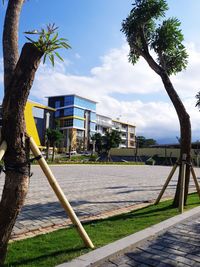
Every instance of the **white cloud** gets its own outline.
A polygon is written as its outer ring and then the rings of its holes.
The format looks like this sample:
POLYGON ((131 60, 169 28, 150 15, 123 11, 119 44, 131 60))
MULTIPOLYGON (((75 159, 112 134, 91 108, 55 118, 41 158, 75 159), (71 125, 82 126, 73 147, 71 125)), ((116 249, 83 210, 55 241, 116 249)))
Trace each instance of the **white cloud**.
MULTIPOLYGON (((142 134, 146 136, 158 138, 167 137, 174 137, 179 135, 179 125, 176 113, 164 90, 162 82, 158 76, 152 71, 144 60, 140 60, 134 67, 128 61, 128 47, 125 43, 120 49, 113 49, 107 54, 101 58, 101 65, 93 68, 88 76, 73 75, 69 73, 68 66, 73 63, 66 60, 67 64, 59 63, 53 68, 47 64, 41 66, 37 74, 31 94, 31 96, 36 98, 40 101, 45 101, 44 98, 46 96, 75 93, 93 99, 97 101, 97 112, 115 118, 120 116, 121 120, 127 121, 136 125, 138 134, 142 134), (131 97, 125 101, 112 96, 119 94, 131 97), (162 100, 157 97, 163 94, 162 100), (137 97, 133 98, 135 93, 137 97)), ((184 103, 188 112, 191 117, 193 132, 196 139, 199 133, 199 128, 200 114, 197 108, 195 108, 195 96, 200 87, 200 78, 199 74, 200 64, 200 51, 192 44, 188 44, 189 60, 188 69, 171 78, 173 83, 184 103)))

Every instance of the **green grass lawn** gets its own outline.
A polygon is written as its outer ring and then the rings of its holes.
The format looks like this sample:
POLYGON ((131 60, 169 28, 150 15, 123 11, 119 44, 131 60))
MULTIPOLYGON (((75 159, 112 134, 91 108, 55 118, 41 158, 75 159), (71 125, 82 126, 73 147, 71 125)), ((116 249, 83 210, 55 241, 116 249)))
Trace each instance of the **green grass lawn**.
MULTIPOLYGON (((86 248, 85 248, 76 231, 74 228, 69 228, 56 231, 52 233, 28 239, 21 241, 17 241, 10 244, 5 266, 20 266, 49 267, 54 266, 63 262, 68 261, 91 250, 86 248)), ((156 206, 152 205, 132 212, 97 221, 84 224, 85 228, 93 242, 95 247, 99 247, 146 228, 152 225, 160 222, 178 214, 178 210, 171 207, 171 201, 165 201, 156 206)), ((195 194, 191 194, 188 199, 188 203, 186 210, 193 208, 199 205, 199 197, 195 194)))

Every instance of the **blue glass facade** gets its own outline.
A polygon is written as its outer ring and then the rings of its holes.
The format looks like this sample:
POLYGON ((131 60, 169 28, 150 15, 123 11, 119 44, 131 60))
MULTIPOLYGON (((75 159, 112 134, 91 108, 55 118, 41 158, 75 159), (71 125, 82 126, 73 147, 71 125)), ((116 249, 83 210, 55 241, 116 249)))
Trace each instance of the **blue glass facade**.
POLYGON ((59 108, 60 106, 60 101, 55 101, 55 108, 59 108))
POLYGON ((74 109, 74 116, 78 116, 84 118, 84 110, 76 107, 74 109))
POLYGON ((77 96, 74 96, 74 105, 77 106, 84 108, 84 109, 96 111, 96 103, 93 102, 86 99, 81 98, 77 96))
POLYGON ((96 123, 96 113, 92 112, 91 111, 90 116, 91 121, 95 121, 96 123))
MULTIPOLYGON (((89 125, 89 129, 88 130, 93 132, 95 131, 96 119, 96 103, 92 101, 85 98, 80 97, 76 95, 67 95, 65 96, 60 96, 50 97, 49 100, 49 106, 51 106, 57 109, 55 113, 55 118, 57 119, 61 118, 68 119, 72 118, 73 120, 73 125, 69 127, 71 127, 79 129, 85 129, 85 124, 89 125), (86 112, 88 113, 89 111, 89 121, 86 117, 86 112), (85 121, 88 120, 87 122, 85 121)), ((67 125, 64 124, 63 127, 68 127, 67 125)))
POLYGON ((68 96, 64 96, 64 106, 73 105, 74 105, 74 95, 70 95, 68 96))
POLYGON ((60 110, 57 110, 55 113, 55 118, 59 118, 60 116, 60 110))
POLYGON ((64 111, 64 116, 73 116, 73 107, 69 107, 71 108, 65 108, 64 111))
POLYGON ((93 131, 94 133, 95 129, 96 123, 92 122, 90 122, 90 131, 93 131))
POLYGON ((74 119, 73 122, 73 126, 76 128, 80 128, 84 129, 84 120, 74 119))

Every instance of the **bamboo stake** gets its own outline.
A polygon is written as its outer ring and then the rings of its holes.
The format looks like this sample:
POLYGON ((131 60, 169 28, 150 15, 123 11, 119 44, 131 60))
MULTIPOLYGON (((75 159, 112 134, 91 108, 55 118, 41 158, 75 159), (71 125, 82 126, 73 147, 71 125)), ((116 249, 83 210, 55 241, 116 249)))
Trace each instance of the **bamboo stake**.
POLYGON ((80 236, 84 242, 87 247, 94 248, 94 246, 82 225, 71 206, 64 194, 62 190, 52 172, 44 158, 42 156, 40 151, 32 137, 30 137, 30 146, 33 153, 35 157, 41 156, 41 158, 37 160, 39 164, 44 173, 48 180, 57 197, 70 218, 73 224, 76 226, 80 236))
POLYGON ((0 146, 0 161, 2 159, 7 149, 7 145, 6 141, 3 141, 0 146))
POLYGON ((181 179, 180 190, 179 205, 179 210, 182 214, 183 213, 184 205, 184 199, 185 183, 185 171, 186 159, 187 155, 185 154, 183 154, 181 166, 181 179))
POLYGON ((191 168, 191 172, 196 188, 197 192, 199 196, 200 199, 200 188, 195 172, 193 167, 191 164, 190 170, 191 168))
POLYGON ((178 165, 178 163, 175 163, 175 164, 172 169, 163 187, 156 200, 154 204, 157 205, 160 201, 168 185, 176 170, 178 165))

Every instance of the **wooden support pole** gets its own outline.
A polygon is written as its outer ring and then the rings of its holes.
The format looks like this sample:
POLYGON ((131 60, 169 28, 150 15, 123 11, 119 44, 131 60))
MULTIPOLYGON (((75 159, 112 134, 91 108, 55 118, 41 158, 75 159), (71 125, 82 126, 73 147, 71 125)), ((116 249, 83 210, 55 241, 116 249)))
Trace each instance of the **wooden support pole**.
POLYGON ((0 146, 0 159, 1 161, 7 149, 7 145, 6 141, 3 141, 0 146))
POLYGON ((186 161, 187 155, 185 154, 183 154, 181 165, 181 179, 180 190, 179 205, 179 212, 183 213, 184 207, 184 200, 185 184, 185 171, 186 161))
POLYGON ((175 163, 175 164, 172 169, 168 177, 167 178, 167 179, 163 187, 156 200, 154 204, 157 205, 160 201, 168 185, 176 170, 178 165, 178 163, 175 163))
POLYGON ((82 225, 71 206, 64 194, 56 179, 53 174, 48 165, 46 161, 42 156, 40 151, 32 137, 30 137, 30 144, 31 150, 33 153, 35 157, 41 156, 41 158, 37 160, 39 164, 44 173, 48 180, 57 197, 70 218, 72 222, 76 227, 79 234, 82 239, 87 247, 94 248, 94 246, 82 225))
POLYGON ((197 192, 199 196, 200 199, 200 188, 195 172, 193 167, 192 164, 190 168, 191 172, 196 188, 197 192))

